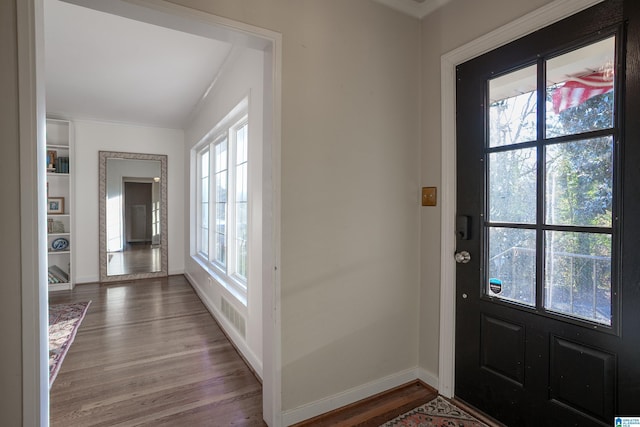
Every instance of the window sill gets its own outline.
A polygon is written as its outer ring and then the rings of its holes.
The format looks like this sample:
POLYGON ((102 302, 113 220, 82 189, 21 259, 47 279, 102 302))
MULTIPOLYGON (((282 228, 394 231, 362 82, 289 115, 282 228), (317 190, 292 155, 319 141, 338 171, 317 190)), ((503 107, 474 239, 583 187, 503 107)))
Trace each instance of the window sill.
POLYGON ((237 299, 241 303, 246 307, 247 305, 247 294, 246 290, 242 289, 240 284, 237 283, 237 281, 223 273, 216 267, 198 255, 192 255, 192 259, 200 265, 200 267, 204 269, 211 278, 237 299))

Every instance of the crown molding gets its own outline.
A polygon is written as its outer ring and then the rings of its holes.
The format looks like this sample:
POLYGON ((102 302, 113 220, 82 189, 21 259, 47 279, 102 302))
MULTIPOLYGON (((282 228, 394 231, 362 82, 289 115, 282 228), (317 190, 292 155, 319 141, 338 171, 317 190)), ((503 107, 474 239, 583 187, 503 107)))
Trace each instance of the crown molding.
POLYGON ((414 17, 421 19, 445 4, 451 0, 427 0, 420 3, 415 0, 373 0, 379 3, 414 17))

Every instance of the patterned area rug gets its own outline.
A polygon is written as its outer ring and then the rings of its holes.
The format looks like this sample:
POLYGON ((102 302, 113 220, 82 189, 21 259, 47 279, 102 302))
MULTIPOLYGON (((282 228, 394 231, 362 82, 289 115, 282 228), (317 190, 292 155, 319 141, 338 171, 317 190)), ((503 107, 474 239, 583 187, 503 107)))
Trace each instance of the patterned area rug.
POLYGON ((438 396, 433 400, 398 417, 384 424, 379 427, 488 427, 488 426, 449 402, 442 397, 438 396))
POLYGON ((67 304, 53 305, 49 307, 49 378, 50 382, 49 387, 53 384, 65 356, 85 315, 91 301, 67 304))

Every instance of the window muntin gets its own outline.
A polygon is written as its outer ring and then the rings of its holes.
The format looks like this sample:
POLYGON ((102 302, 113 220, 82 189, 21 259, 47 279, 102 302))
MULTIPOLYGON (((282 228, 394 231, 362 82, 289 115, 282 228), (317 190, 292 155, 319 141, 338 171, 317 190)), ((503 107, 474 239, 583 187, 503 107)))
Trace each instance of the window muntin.
POLYGON ((614 222, 616 145, 614 73, 616 36, 611 37, 548 59, 540 58, 533 79, 530 75, 531 66, 488 81, 490 105, 487 111, 487 137, 485 155, 487 201, 483 236, 487 243, 484 294, 492 299, 527 307, 542 313, 557 314, 606 326, 612 326, 613 307, 615 239, 617 228, 614 222), (597 89, 579 88, 584 76, 603 78, 604 82, 597 89), (528 81, 530 86, 520 85, 520 95, 509 90, 510 83, 528 81), (543 111, 537 111, 534 99, 546 99, 543 111), (534 124, 533 116, 545 117, 545 122, 534 124), (546 88, 536 88, 535 81, 546 81, 546 88))

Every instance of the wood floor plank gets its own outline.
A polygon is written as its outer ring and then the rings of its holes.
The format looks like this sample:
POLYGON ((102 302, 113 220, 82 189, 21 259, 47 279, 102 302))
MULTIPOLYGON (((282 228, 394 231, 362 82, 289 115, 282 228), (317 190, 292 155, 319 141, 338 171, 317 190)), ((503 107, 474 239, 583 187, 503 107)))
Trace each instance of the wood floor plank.
MULTIPOLYGON (((101 285, 97 284, 79 285, 72 291, 55 292, 50 295, 50 304, 92 300, 91 304, 50 392, 50 423, 52 427, 95 426, 155 426, 265 426, 262 417, 262 386, 206 309, 183 276, 164 278, 101 285)), ((377 426, 434 398, 437 392, 422 383, 415 382, 305 422, 299 426, 377 426)))
POLYGON ((419 381, 415 381, 379 394, 331 412, 297 424, 293 427, 349 427, 358 426, 371 427, 378 426, 412 409, 430 401, 438 395, 436 390, 419 381))
POLYGON ((262 386, 225 336, 183 276, 102 285, 94 284, 77 286, 75 290, 51 293, 50 304, 92 300, 91 304, 50 392, 50 418, 52 426, 116 426, 151 425, 155 426, 266 425, 262 420, 262 386))

